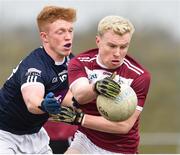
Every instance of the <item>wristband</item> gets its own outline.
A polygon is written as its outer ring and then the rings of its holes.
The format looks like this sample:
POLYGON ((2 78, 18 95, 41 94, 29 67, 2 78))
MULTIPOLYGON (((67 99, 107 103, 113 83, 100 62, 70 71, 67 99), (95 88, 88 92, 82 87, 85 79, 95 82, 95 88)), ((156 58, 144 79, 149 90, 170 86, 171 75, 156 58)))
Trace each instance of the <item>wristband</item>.
POLYGON ((85 122, 85 113, 82 119, 81 126, 83 126, 85 122))

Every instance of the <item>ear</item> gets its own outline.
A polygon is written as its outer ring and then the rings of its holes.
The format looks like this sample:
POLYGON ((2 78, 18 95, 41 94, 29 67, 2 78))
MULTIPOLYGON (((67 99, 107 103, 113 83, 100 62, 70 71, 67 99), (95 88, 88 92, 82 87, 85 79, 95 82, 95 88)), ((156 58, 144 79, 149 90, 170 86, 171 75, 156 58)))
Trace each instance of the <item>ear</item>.
POLYGON ((100 39, 100 37, 98 36, 96 36, 96 43, 97 47, 99 47, 100 39))
POLYGON ((48 43, 48 37, 46 32, 40 32, 40 35, 41 39, 44 43, 48 43))

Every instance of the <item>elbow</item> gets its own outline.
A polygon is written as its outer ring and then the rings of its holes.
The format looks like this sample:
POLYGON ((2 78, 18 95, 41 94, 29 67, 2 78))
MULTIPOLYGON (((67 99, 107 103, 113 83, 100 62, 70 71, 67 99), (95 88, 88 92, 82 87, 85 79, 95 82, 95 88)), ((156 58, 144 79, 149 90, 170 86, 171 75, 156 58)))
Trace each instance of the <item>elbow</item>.
POLYGON ((33 104, 29 102, 26 102, 26 106, 28 111, 33 114, 37 114, 37 110, 35 109, 38 107, 33 104))
POLYGON ((82 93, 78 93, 78 94, 74 96, 78 103, 81 104, 86 104, 86 99, 82 93))
POLYGON ((73 91, 72 90, 73 95, 80 105, 81 104, 86 104, 94 100, 95 98, 96 100, 97 94, 93 91, 92 90, 91 86, 89 87, 84 87, 87 89, 82 88, 82 87, 77 89, 73 91))
POLYGON ((34 106, 30 105, 32 104, 27 104, 27 108, 29 112, 34 114, 34 106))
POLYGON ((132 127, 133 126, 131 126, 127 123, 124 124, 124 125, 120 127, 118 131, 120 135, 121 134, 128 134, 132 127))
POLYGON ((128 129, 124 128, 126 129, 121 129, 120 134, 128 134, 130 130, 131 129, 128 129))
POLYGON ((87 96, 86 92, 81 90, 82 89, 76 89, 76 91, 72 91, 74 97, 79 104, 86 104, 86 100, 87 96))

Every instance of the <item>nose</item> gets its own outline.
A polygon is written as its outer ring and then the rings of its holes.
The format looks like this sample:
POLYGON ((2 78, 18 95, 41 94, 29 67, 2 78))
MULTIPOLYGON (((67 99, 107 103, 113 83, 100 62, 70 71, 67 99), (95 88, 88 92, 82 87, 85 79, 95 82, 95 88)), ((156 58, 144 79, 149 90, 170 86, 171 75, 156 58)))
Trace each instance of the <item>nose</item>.
POLYGON ((65 37, 66 40, 71 40, 72 38, 72 33, 68 32, 66 32, 65 37))
POLYGON ((114 52, 114 56, 117 57, 119 57, 121 54, 121 52, 119 48, 117 48, 114 52))

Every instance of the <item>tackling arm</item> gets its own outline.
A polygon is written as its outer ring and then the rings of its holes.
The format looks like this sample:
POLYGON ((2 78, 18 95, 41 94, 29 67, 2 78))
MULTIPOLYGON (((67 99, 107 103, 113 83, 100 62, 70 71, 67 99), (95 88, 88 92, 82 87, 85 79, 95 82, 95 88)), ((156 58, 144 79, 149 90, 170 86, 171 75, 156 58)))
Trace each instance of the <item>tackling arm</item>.
POLYGON ((22 90, 21 90, 24 101, 29 111, 30 112, 34 114, 43 114, 44 112, 37 107, 41 106, 41 102, 43 101, 44 93, 45 93, 44 86, 42 85, 28 85, 30 86, 23 87, 22 90))
POLYGON ((55 98, 54 93, 50 92, 47 94, 46 95, 44 99, 44 86, 40 84, 41 85, 37 85, 37 84, 35 85, 30 85, 23 88, 22 87, 22 92, 23 98, 27 107, 29 111, 30 112, 34 114, 41 114, 46 113, 53 114, 57 114, 59 113, 61 109, 60 102, 55 98))

